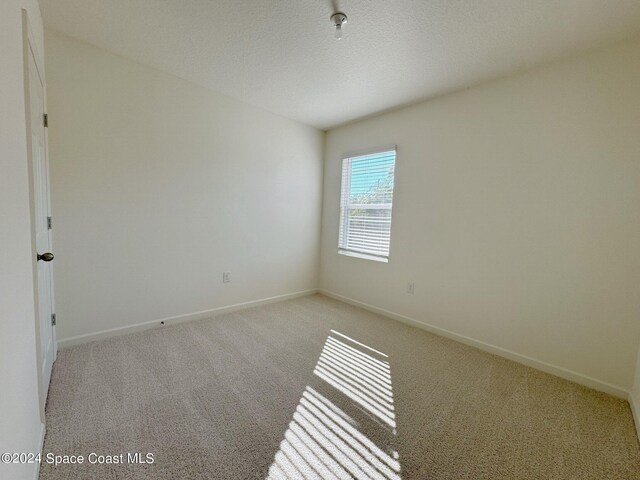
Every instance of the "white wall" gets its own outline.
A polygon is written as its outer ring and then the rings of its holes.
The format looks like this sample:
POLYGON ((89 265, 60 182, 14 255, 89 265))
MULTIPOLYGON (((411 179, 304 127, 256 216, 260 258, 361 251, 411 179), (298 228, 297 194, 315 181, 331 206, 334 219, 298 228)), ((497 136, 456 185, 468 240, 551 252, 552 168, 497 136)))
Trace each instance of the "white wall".
MULTIPOLYGON (((32 268, 33 264, 31 237, 25 108, 22 20, 22 8, 27 9, 37 48, 42 52, 42 22, 36 0, 3 0, 0 4, 0 57, 2 64, 0 68, 0 452, 38 452, 40 447, 41 427, 37 377, 34 289, 32 268)), ((7 465, 0 463, 0 479, 33 479, 35 464, 7 465)))
POLYGON ((322 173, 323 132, 260 110, 59 34, 46 33, 50 128, 49 132, 54 228, 56 308, 59 340, 109 329, 317 288, 318 275, 322 173), (222 284, 222 271, 231 271, 232 283, 222 284))
POLYGON ((487 84, 332 130, 326 135, 321 274, 321 288, 523 356, 529 363, 577 379, 623 395, 631 388, 640 332, 640 41, 606 48, 574 59, 487 84), (398 144, 390 262, 385 264, 337 254, 341 153, 393 143, 398 144), (406 283, 415 281, 415 295, 406 294, 406 283))

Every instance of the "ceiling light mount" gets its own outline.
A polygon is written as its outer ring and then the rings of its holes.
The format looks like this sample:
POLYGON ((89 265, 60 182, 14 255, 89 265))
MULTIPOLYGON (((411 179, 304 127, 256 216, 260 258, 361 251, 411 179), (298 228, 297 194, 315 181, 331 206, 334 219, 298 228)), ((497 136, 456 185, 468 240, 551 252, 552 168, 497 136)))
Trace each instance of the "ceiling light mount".
POLYGON ((331 15, 330 20, 335 28, 335 33, 334 35, 337 40, 340 40, 342 37, 342 29, 343 25, 347 24, 347 16, 341 12, 337 12, 331 15))

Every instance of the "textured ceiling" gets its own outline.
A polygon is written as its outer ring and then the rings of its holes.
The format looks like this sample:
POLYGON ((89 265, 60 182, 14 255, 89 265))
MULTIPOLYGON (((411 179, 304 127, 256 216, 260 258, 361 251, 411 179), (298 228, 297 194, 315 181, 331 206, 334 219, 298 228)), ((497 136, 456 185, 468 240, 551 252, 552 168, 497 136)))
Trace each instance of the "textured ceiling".
POLYGON ((379 112, 535 66, 575 52, 640 33, 640 0, 341 0, 336 3, 350 18, 342 40, 335 41, 329 18, 334 8, 332 0, 40 0, 47 27, 273 112, 324 129, 379 112))

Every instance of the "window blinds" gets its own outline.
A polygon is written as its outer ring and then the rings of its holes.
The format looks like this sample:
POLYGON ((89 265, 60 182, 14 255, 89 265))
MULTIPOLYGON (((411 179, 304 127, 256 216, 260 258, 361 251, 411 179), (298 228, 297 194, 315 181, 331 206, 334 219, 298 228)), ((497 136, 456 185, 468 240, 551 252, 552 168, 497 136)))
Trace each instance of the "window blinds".
POLYGON ((343 158, 342 173, 342 183, 340 207, 339 250, 342 254, 351 252, 380 258, 385 261, 389 255, 395 160, 397 151, 393 147, 363 155, 343 158))

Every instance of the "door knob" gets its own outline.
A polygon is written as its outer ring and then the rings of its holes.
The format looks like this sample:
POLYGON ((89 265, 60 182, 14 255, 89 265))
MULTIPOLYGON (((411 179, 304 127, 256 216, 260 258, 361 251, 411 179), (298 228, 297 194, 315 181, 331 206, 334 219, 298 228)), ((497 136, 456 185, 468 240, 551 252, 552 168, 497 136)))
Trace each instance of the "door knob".
POLYGON ((54 255, 52 253, 48 252, 47 252, 43 254, 37 254, 37 259, 38 261, 43 260, 41 261, 49 262, 53 260, 54 259, 54 255))

